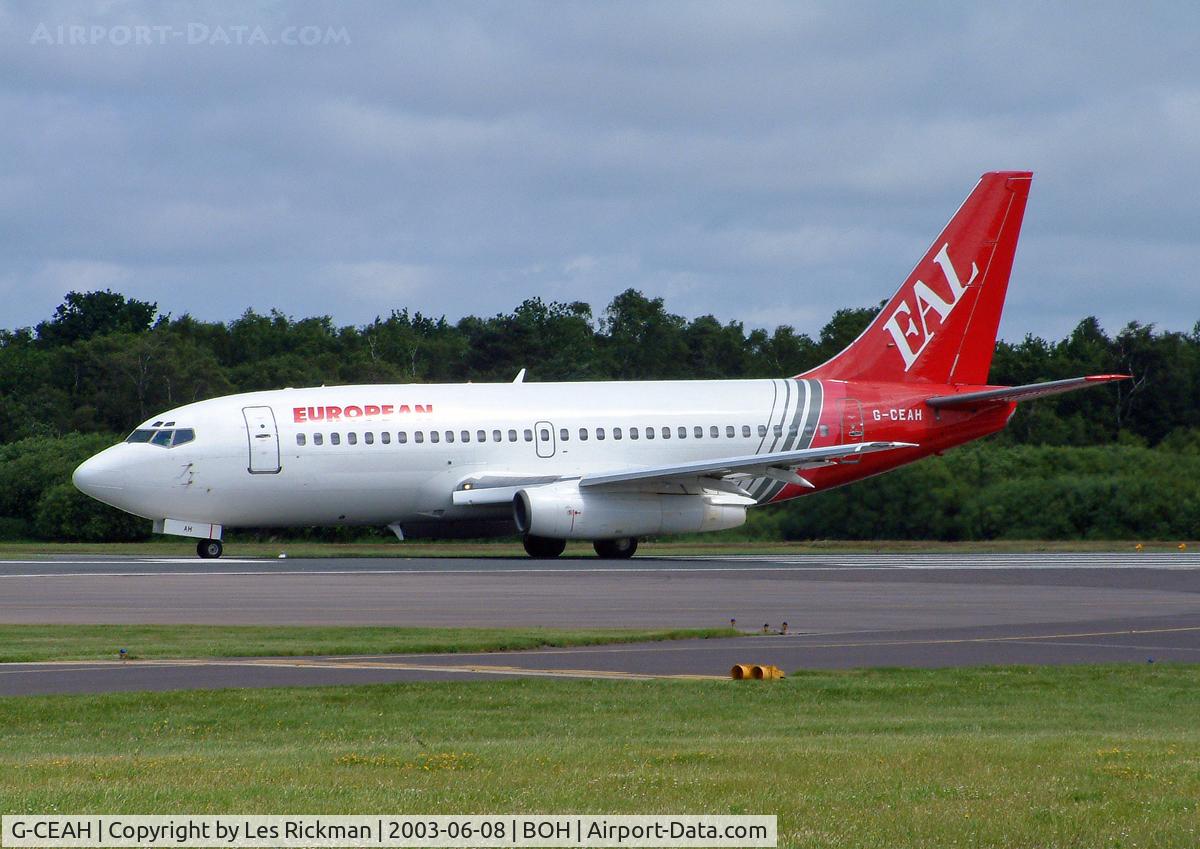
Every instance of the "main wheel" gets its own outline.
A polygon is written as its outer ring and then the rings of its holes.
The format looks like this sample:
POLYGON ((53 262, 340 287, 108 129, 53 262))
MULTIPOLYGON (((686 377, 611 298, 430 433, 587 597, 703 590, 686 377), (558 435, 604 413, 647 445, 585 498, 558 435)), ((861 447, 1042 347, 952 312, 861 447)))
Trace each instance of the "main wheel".
POLYGON ((566 540, 547 538, 530 535, 525 535, 523 539, 524 548, 529 556, 538 559, 549 559, 557 557, 565 551, 566 540))
POLYGON ((201 559, 213 559, 220 558, 223 552, 223 546, 220 540, 206 540, 200 540, 197 544, 197 553, 201 559))
POLYGON ((638 546, 638 541, 635 537, 614 539, 596 540, 593 545, 597 555, 604 559, 630 559, 635 553, 638 546))

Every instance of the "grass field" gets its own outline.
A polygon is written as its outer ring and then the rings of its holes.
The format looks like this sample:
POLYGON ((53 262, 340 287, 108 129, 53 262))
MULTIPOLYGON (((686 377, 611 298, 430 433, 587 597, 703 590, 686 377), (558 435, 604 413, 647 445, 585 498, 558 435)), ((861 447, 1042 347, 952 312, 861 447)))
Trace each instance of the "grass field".
MULTIPOLYGON (((683 541, 677 542, 643 542, 639 548, 639 557, 670 556, 758 554, 826 554, 830 553, 919 552, 965 553, 1088 552, 1134 551, 1136 543, 1128 541, 1042 541, 996 540, 969 542, 906 541, 726 542, 683 541)), ((226 557, 278 557, 281 553, 291 557, 373 557, 396 558, 451 557, 502 557, 525 558, 525 553, 519 542, 400 542, 388 541, 353 543, 290 542, 242 542, 226 540, 225 548, 226 557)), ((66 543, 0 542, 0 559, 19 559, 50 555, 110 555, 195 557, 195 543, 180 539, 158 538, 143 543, 66 543)), ((565 557, 596 557, 589 543, 569 543, 565 557)), ((1144 541, 1145 551, 1178 551, 1179 541, 1144 541)), ((1198 550, 1195 543, 1184 543, 1187 549, 1198 550)))
POLYGON ((541 628, 494 628, 304 627, 184 625, 0 625, 0 662, 117 659, 119 650, 125 648, 129 659, 261 656, 301 656, 358 654, 479 652, 692 638, 738 636, 733 629, 610 629, 576 630, 541 628))
POLYGON ((1200 838, 1200 729, 1196 721, 1200 666, 1013 668, 804 673, 782 682, 633 682, 538 680, 395 685, 346 688, 162 693, 0 699, 0 808, 5 813, 94 812, 121 813, 320 813, 665 812, 778 814, 782 846, 1195 847, 1200 838))

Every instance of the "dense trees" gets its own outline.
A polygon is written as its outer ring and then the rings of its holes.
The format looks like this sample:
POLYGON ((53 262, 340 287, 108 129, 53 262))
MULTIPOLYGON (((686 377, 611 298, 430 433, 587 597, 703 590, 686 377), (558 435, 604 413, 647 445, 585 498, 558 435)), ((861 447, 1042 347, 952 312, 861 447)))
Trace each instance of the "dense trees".
MULTIPOLYGON (((783 325, 768 332, 706 316, 690 319, 669 312, 663 300, 628 289, 596 315, 590 305, 528 299, 506 314, 456 321, 400 310, 361 326, 336 326, 328 316, 295 319, 275 310, 266 315, 248 311, 228 324, 160 314, 156 305, 110 292, 69 293, 51 318, 32 328, 0 330, 0 518, 0 534, 39 533, 48 537, 105 538, 143 534, 144 528, 83 500, 66 483, 73 464, 157 410, 230 392, 325 383, 507 381, 526 366, 531 380, 763 377, 795 374, 822 362, 853 340, 876 309, 839 309, 815 338, 783 325)), ((1189 333, 1165 332, 1133 322, 1110 337, 1094 318, 1084 318, 1066 338, 1054 342, 1034 337, 998 344, 990 379, 1009 385, 1106 371, 1130 373, 1134 381, 1023 405, 1006 433, 983 444, 853 488, 804 499, 797 506, 756 516, 751 532, 780 536, 942 537, 1181 534, 1196 518, 1192 495, 1182 481, 1200 442, 1200 324, 1189 333), (1099 517, 1114 507, 1124 518, 1118 527, 1099 517), (1162 517, 1168 497, 1176 512, 1162 517)))

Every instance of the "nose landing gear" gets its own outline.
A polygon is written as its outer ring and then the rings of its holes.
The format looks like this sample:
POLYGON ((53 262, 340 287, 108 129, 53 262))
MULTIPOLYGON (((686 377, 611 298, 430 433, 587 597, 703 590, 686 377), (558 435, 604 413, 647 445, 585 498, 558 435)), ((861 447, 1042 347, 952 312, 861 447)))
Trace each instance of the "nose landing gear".
POLYGON ((220 540, 202 539, 197 544, 197 553, 200 558, 205 559, 213 559, 220 558, 223 552, 223 546, 220 540))

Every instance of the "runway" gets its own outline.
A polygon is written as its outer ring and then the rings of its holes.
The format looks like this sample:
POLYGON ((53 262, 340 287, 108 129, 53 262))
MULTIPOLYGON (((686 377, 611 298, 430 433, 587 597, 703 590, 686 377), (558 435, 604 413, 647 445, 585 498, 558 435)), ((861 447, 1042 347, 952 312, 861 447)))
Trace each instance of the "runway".
POLYGON ((544 675, 629 678, 724 676, 734 662, 774 663, 787 670, 806 668, 1200 661, 1200 555, 1138 552, 1108 554, 958 555, 804 555, 703 558, 638 558, 632 561, 487 559, 230 560, 87 558, 0 561, 0 623, 167 623, 437 626, 718 627, 736 619, 739 629, 778 631, 785 621, 790 634, 497 654, 0 665, 0 694, 357 683, 544 675))

